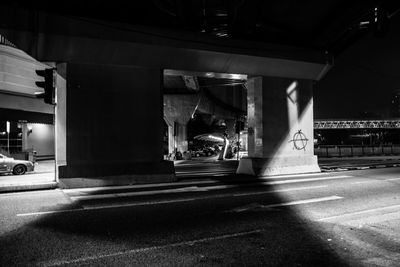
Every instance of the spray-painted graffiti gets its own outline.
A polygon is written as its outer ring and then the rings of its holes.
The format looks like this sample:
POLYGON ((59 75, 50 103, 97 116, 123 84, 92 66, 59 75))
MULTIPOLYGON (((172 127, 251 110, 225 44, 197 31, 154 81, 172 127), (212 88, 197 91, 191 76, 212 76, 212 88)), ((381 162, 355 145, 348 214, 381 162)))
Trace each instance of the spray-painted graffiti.
POLYGON ((292 140, 288 141, 291 142, 293 142, 293 149, 300 150, 306 150, 306 148, 308 141, 307 137, 304 134, 301 129, 294 134, 292 140))

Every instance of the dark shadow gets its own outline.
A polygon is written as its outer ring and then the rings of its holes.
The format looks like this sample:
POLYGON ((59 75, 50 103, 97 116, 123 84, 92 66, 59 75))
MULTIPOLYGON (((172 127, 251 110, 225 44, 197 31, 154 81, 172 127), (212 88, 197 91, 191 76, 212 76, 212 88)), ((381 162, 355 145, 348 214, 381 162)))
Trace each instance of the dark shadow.
MULTIPOLYGON (((153 194, 148 196, 124 198, 92 200, 80 200, 58 209, 70 211, 26 218, 32 222, 1 237, 0 264, 4 266, 31 265, 49 265, 78 260, 68 265, 154 265, 158 266, 173 265, 203 265, 224 266, 228 265, 273 266, 346 266, 346 262, 342 261, 322 238, 322 233, 297 214, 295 209, 287 207, 263 209, 262 205, 287 202, 279 193, 258 194, 233 197, 232 193, 267 192, 274 190, 273 186, 257 184, 258 178, 234 175, 221 180, 221 184, 238 185, 234 188, 216 191, 173 194, 153 194), (152 205, 143 205, 86 210, 81 208, 141 202, 145 203, 151 201, 165 202, 152 205), (172 202, 175 200, 197 198, 195 201, 172 202), (96 256, 114 254, 110 257, 90 258, 96 256), (246 234, 236 236, 237 232, 246 234)), ((90 194, 100 194, 105 192, 98 191, 90 194)))

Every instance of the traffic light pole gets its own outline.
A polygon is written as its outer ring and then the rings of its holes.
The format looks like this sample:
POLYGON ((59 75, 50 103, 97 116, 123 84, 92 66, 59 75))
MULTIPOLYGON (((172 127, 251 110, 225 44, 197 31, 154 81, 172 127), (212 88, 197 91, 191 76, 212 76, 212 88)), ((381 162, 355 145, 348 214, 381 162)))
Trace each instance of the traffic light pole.
POLYGON ((7 139, 7 152, 9 157, 10 155, 10 145, 9 140, 10 142, 9 138, 10 128, 10 122, 8 121, 6 121, 6 125, 7 139))

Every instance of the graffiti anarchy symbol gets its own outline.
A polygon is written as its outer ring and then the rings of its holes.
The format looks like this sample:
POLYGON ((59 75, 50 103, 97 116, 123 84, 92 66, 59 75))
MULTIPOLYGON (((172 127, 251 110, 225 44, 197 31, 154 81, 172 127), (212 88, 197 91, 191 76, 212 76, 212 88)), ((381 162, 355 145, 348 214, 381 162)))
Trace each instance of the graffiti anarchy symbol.
POLYGON ((298 130, 293 136, 292 140, 288 141, 291 142, 293 142, 294 149, 299 150, 305 150, 308 142, 308 140, 304 133, 303 134, 302 130, 298 130))

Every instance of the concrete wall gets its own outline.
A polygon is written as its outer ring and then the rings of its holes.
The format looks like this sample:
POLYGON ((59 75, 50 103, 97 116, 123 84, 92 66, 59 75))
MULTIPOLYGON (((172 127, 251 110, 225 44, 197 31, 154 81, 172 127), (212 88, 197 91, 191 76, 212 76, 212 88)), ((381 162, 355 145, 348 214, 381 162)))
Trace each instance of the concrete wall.
MULTIPOLYGON (((99 65, 69 64, 67 70, 67 132, 66 139, 67 149, 66 166, 60 166, 59 173, 60 178, 95 177, 101 176, 130 175, 155 175, 169 173, 173 173, 173 166, 166 162, 162 162, 162 129, 163 124, 161 79, 163 73, 158 69, 153 69, 99 65)), ((157 182, 156 178, 147 182, 157 182)), ((119 182, 114 180, 113 184, 119 182)))
POLYGON ((30 131, 27 136, 27 142, 28 146, 27 149, 32 149, 37 152, 38 158, 45 156, 54 157, 55 153, 55 146, 54 125, 34 123, 28 123, 27 126, 30 131))

